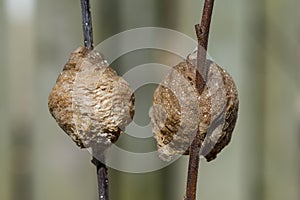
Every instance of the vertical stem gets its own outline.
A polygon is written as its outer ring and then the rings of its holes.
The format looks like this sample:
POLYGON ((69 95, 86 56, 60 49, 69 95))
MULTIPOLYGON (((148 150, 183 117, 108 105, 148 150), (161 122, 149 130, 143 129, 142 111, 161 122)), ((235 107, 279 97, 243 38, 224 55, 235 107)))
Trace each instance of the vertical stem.
MULTIPOLYGON (((204 88, 205 84, 207 80, 208 69, 206 65, 206 54, 208 43, 209 33, 212 14, 214 2, 214 0, 205 0, 202 17, 201 25, 197 24, 195 27, 198 40, 197 66, 196 75, 196 86, 200 95, 204 88)), ((187 182, 185 200, 196 200, 197 182, 200 157, 201 141, 199 129, 190 147, 190 152, 187 182)))
POLYGON ((197 72, 200 72, 195 75, 201 75, 202 77, 202 83, 199 83, 199 78, 196 77, 196 85, 200 86, 199 92, 201 93, 204 88, 205 83, 207 80, 208 69, 206 65, 206 59, 208 43, 210 27, 212 15, 213 8, 214 4, 214 0, 205 0, 202 16, 201 25, 197 24, 195 27, 197 37, 198 41, 198 45, 197 64, 197 72))
POLYGON ((190 147, 190 153, 188 171, 187 183, 186 190, 186 194, 184 200, 195 200, 196 198, 197 183, 198 171, 200 159, 200 152, 201 146, 200 139, 200 135, 201 134, 197 133, 190 147))
MULTIPOLYGON (((108 184, 107 169, 106 165, 93 156, 92 162, 96 167, 97 171, 97 175, 98 187, 99 200, 107 200, 109 199, 108 194, 108 184)), ((103 160, 102 158, 101 160, 103 160)))
MULTIPOLYGON (((98 153, 103 153, 96 151, 97 147, 93 149, 93 156, 92 163, 96 166, 97 172, 98 192, 99 196, 99 200, 108 200, 108 183, 107 168, 105 164, 100 161, 101 159, 104 163, 104 159, 105 161, 104 155, 100 155, 102 156, 100 160, 99 160, 94 156, 99 156, 98 153)), ((88 49, 92 50, 93 48, 93 40, 92 25, 92 21, 90 7, 90 1, 88 0, 80 0, 81 2, 82 18, 82 22, 84 41, 84 46, 88 49)))
POLYGON ((200 28, 200 32, 197 31, 197 35, 198 41, 200 44, 204 49, 205 50, 207 50, 208 45, 208 41, 210 28, 211 21, 213 8, 214 4, 214 0, 205 0, 202 17, 200 28))
POLYGON ((84 37, 84 46, 89 49, 93 49, 93 40, 92 25, 92 21, 90 8, 90 4, 89 0, 81 0, 82 18, 83 35, 84 37))

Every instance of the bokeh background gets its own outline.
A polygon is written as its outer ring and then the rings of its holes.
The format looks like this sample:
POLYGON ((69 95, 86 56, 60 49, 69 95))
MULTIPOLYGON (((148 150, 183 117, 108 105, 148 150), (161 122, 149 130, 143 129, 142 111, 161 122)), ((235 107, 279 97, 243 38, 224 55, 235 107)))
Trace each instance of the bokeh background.
MULTIPOLYGON (((219 199, 228 200, 300 200, 300 125, 300 86, 300 15, 298 10, 300 2, 296 0, 231 0, 229 1, 216 1, 209 44, 209 54, 218 63, 230 72, 235 80, 239 91, 240 101, 239 117, 231 144, 211 164, 201 159, 198 189, 198 199, 205 200, 219 199)), ((78 149, 57 125, 48 112, 47 103, 48 95, 61 69, 72 51, 82 44, 81 18, 79 0, 0 0, 0 163, 0 200, 12 200, 97 199, 95 168, 90 162, 92 156, 86 151, 78 149)), ((134 28, 152 26, 174 29, 195 38, 194 25, 199 22, 203 0, 91 0, 94 30, 94 39, 96 44, 122 31, 134 28)), ((111 200, 181 200, 184 195, 188 157, 183 157, 170 166, 158 171, 142 174, 132 174, 109 169, 111 200)), ((122 75, 132 66, 146 62, 163 60, 168 58, 150 50, 142 52, 135 52, 121 58, 112 64, 122 75)), ((136 91, 137 106, 136 123, 144 125, 149 123, 148 111, 155 85, 147 85, 136 91)), ((127 141, 127 146, 137 145, 137 141, 127 141)), ((155 143, 150 140, 147 145, 154 147, 155 143)))

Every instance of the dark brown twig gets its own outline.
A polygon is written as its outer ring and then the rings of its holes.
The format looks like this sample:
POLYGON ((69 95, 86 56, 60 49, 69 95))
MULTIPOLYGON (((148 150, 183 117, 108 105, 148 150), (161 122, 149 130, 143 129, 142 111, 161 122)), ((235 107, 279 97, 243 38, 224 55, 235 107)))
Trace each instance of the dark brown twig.
POLYGON ((109 199, 108 190, 108 179, 107 168, 105 164, 104 163, 105 159, 104 150, 100 148, 100 149, 97 147, 92 147, 92 152, 93 158, 91 162, 96 166, 97 173, 98 189, 99 200, 107 200, 109 199))
POLYGON ((98 189, 99 199, 100 200, 107 200, 109 199, 108 194, 108 182, 107 173, 107 169, 106 165, 93 156, 92 163, 96 166, 97 170, 98 189))
POLYGON ((93 49, 93 42, 92 25, 92 21, 90 8, 90 4, 89 0, 79 0, 81 1, 82 19, 83 34, 84 38, 84 46, 89 49, 93 49))
MULTIPOLYGON (((104 152, 99 152, 96 147, 92 149, 93 153, 93 157, 92 162, 96 167, 97 171, 98 191, 99 196, 99 200, 107 200, 109 199, 108 194, 108 183, 107 168, 105 164, 103 163, 105 159, 104 154, 100 154, 104 152), (101 159, 99 158, 101 155, 101 159)), ((88 49, 92 50, 93 48, 93 40, 92 25, 92 21, 90 8, 90 4, 89 0, 81 0, 82 22, 84 41, 84 46, 88 49)))
MULTIPOLYGON (((201 25, 197 24, 195 27, 198 40, 197 66, 196 75, 196 86, 200 94, 201 94, 204 88, 205 84, 207 80, 208 69, 206 65, 206 54, 208 43, 209 33, 212 14, 214 4, 214 0, 205 0, 202 17, 201 25)), ((198 173, 200 158, 201 140, 199 130, 199 129, 190 147, 190 152, 187 181, 186 192, 185 200, 196 200, 197 183, 198 173)))

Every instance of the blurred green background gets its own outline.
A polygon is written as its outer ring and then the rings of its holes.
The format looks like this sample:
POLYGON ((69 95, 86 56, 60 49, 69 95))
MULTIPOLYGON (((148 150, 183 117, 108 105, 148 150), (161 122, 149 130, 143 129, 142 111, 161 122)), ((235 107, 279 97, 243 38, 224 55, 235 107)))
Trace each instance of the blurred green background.
MULTIPOLYGON (((300 2, 296 0, 232 0, 215 2, 209 46, 209 53, 215 61, 229 71, 235 80, 239 91, 240 103, 239 117, 231 144, 212 163, 201 160, 198 190, 198 199, 205 200, 219 199, 228 200, 300 200, 300 194, 300 125, 300 94, 299 90, 300 60, 300 15, 298 11, 300 2)), ((81 17, 79 0, 0 0, 0 125, 0 200, 10 200, 97 199, 95 168, 90 162, 91 157, 87 151, 78 149, 57 125, 48 112, 47 103, 48 95, 57 77, 72 51, 82 44, 81 17)), ((173 29, 195 38, 194 25, 199 22, 203 0, 91 0, 93 19, 95 44, 122 31, 139 27, 155 26, 173 29)), ((183 157, 170 166, 158 171, 142 174, 131 174, 109 169, 111 200, 183 200, 188 158, 183 157)), ((137 111, 136 122, 143 125, 149 122, 148 112, 154 85, 141 88, 137 93, 137 111)), ((126 67, 117 69, 121 75, 129 70, 131 63, 141 63, 151 55, 156 59, 154 52, 130 55, 115 62, 113 66, 121 65, 126 67)))

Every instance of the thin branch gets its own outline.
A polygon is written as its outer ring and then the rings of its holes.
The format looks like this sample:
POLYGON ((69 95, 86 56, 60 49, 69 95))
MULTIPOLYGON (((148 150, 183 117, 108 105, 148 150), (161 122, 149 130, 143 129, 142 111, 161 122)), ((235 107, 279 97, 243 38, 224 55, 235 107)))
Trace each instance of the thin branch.
MULTIPOLYGON (((201 25, 197 24, 195 27, 198 40, 197 66, 196 75, 196 86, 200 95, 203 91, 204 87, 207 80, 208 68, 206 64, 206 54, 208 43, 209 33, 212 14, 214 4, 214 0, 205 0, 202 17, 201 25)), ((186 192, 185 200, 196 200, 197 182, 200 158, 201 141, 199 129, 190 147, 190 152, 187 181, 186 192)))
POLYGON ((108 182, 107 173, 107 169, 106 165, 93 156, 92 163, 96 166, 97 170, 97 174, 98 188, 99 200, 107 200, 109 199, 108 194, 108 182))
POLYGON ((83 34, 84 38, 84 46, 89 49, 93 49, 93 40, 92 25, 92 21, 90 9, 90 4, 89 0, 81 0, 82 19, 83 34))
MULTIPOLYGON (((96 166, 97 171, 98 191, 99 196, 99 200, 107 200, 109 199, 108 194, 108 183, 107 168, 105 164, 103 163, 105 159, 104 155, 102 153, 104 152, 99 152, 96 147, 92 149, 93 153, 93 158, 91 162, 96 166), (101 159, 99 160, 100 155, 101 159)), ((93 39, 92 20, 90 8, 90 4, 89 0, 81 0, 82 22, 84 41, 84 46, 88 49, 92 50, 93 48, 93 39)))
POLYGON ((196 84, 197 86, 197 82, 200 87, 199 91, 201 93, 204 88, 205 83, 207 80, 208 69, 206 65, 206 59, 208 43, 212 13, 214 4, 214 0, 205 0, 202 16, 201 25, 197 24, 195 27, 197 37, 198 41, 198 45, 197 64, 197 72, 201 73, 200 74, 196 74, 201 75, 203 80, 201 86, 200 85, 199 80, 200 79, 196 79, 196 84))
POLYGON ((201 134, 197 133, 190 147, 190 153, 188 171, 187 183, 186 190, 185 200, 194 200, 196 199, 197 181, 199 164, 200 160, 200 156, 199 155, 201 147, 200 139, 200 135, 201 134))
POLYGON ((211 21, 213 8, 214 4, 214 0, 205 0, 202 17, 201 23, 200 30, 197 30, 196 32, 198 40, 198 41, 205 51, 206 50, 207 50, 208 45, 208 41, 210 28, 211 21))

